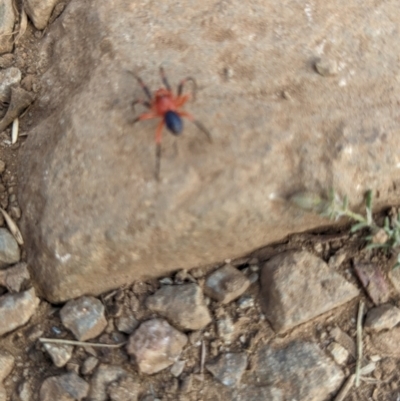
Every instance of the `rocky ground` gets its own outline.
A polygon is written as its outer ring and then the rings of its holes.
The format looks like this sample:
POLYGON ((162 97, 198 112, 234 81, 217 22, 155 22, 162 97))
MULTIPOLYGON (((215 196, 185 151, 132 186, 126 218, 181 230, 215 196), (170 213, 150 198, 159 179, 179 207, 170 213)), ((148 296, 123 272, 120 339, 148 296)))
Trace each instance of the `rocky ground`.
MULTIPOLYGON (((399 364, 400 318, 400 272, 392 268, 391 255, 378 251, 365 251, 364 233, 352 234, 347 227, 293 235, 284 241, 261 249, 238 260, 228 260, 208 268, 178 271, 169 276, 145 282, 132 283, 97 297, 87 296, 56 305, 38 298, 31 283, 23 244, 18 245, 15 227, 24 211, 18 205, 17 183, 18 155, 33 117, 27 105, 35 97, 40 99, 40 55, 37 51, 37 44, 43 33, 25 21, 21 14, 15 30, 25 34, 0 58, 1 76, 0 95, 3 113, 10 123, 20 116, 19 137, 12 141, 10 125, 0 135, 0 205, 6 214, 0 215, 0 369, 0 400, 42 401, 69 400, 153 401, 157 400, 208 401, 219 399, 240 401, 329 400, 400 400, 399 364)), ((330 74, 331 65, 317 65, 320 74, 330 74)), ((62 3, 50 17, 53 22, 64 8, 62 3)))

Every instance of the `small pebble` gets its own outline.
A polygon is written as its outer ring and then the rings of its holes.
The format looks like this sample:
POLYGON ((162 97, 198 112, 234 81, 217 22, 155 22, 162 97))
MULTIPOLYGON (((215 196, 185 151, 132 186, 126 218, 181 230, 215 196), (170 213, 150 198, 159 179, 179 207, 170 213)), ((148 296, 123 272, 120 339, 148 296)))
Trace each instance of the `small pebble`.
POLYGON ((315 65, 315 67, 317 71, 320 75, 325 77, 337 75, 338 71, 338 66, 336 60, 328 59, 329 58, 325 58, 318 60, 315 65))

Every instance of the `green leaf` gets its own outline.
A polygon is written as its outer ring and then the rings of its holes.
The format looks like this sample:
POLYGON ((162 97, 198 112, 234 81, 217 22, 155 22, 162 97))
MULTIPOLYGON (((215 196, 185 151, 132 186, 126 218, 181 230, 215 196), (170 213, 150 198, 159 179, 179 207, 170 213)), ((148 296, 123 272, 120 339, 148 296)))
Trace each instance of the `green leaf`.
POLYGON ((354 233, 360 230, 369 226, 366 222, 362 222, 358 223, 352 226, 350 231, 352 232, 350 233, 354 233))

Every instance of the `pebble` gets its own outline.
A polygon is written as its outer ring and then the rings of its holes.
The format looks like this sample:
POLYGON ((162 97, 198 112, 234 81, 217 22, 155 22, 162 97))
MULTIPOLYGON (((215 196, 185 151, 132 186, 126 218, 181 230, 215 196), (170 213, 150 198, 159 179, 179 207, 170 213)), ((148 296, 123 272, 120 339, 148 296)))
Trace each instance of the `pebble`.
POLYGON ((2 268, 18 262, 19 262, 20 258, 20 250, 18 244, 15 239, 12 235, 8 230, 4 228, 0 228, 0 268, 2 268))
POLYGON ((13 67, 0 71, 0 100, 9 102, 11 94, 11 86, 19 85, 21 80, 21 72, 17 67, 13 67))
POLYGON ((161 287, 154 295, 147 298, 146 305, 149 309, 168 319, 174 325, 183 330, 200 330, 207 326, 212 320, 209 310, 205 303, 203 294, 200 287, 195 283, 161 287))
POLYGON ((337 364, 342 365, 346 362, 349 356, 349 353, 343 346, 336 342, 332 342, 332 343, 328 345, 327 349, 337 364))
POLYGON ((33 397, 33 393, 30 385, 29 382, 25 381, 21 383, 18 388, 18 393, 20 400, 21 401, 31 401, 33 397))
POLYGON ((340 275, 328 267, 323 260, 305 251, 288 251, 271 258, 264 266, 261 273, 261 282, 262 288, 261 292, 263 311, 275 331, 284 332, 348 302, 357 296, 359 292, 355 286, 347 281, 340 275))
POLYGON ((171 374, 175 377, 179 377, 182 373, 184 369, 186 362, 184 361, 176 361, 172 366, 170 370, 171 374))
POLYGON ((30 290, 15 294, 7 294, 0 297, 0 336, 12 331, 28 322, 36 310, 39 305, 40 301, 38 297, 36 297, 34 289, 30 289, 30 290))
POLYGON ((96 357, 92 356, 89 356, 83 363, 81 371, 83 375, 86 375, 91 374, 96 367, 98 365, 99 361, 96 357))
POLYGON ((79 401, 86 397, 89 391, 89 384, 74 373, 69 373, 58 376, 53 376, 45 379, 40 388, 40 401, 79 401))
POLYGON ((318 73, 322 76, 327 77, 337 75, 338 71, 338 66, 336 60, 331 59, 327 58, 321 58, 323 59, 319 59, 315 64, 315 67, 318 73))
POLYGON ((20 292, 23 287, 26 287, 30 280, 30 275, 27 266, 27 264, 22 262, 15 265, 11 267, 6 269, 0 270, 0 285, 5 287, 11 292, 20 292))
POLYGON ((241 296, 247 289, 250 285, 250 281, 239 270, 228 264, 214 272, 207 277, 204 290, 206 295, 224 304, 226 304, 241 296))
POLYGON ((36 29, 43 30, 47 25, 50 19, 51 15, 59 0, 27 0, 24 2, 25 10, 28 16, 33 23, 36 29))
POLYGON ((173 327, 166 321, 162 319, 151 319, 141 324, 139 328, 130 336, 127 348, 128 353, 134 357, 140 371, 146 374, 152 374, 160 371, 170 366, 177 361, 184 347, 188 341, 186 335, 180 332, 173 327))
POLYGON ((127 372, 119 366, 110 365, 104 364, 100 364, 93 376, 91 382, 90 397, 88 398, 92 401, 105 401, 108 399, 107 392, 107 388, 110 384, 123 378, 127 376, 127 372))
POLYGON ((137 328, 139 324, 139 322, 133 315, 129 315, 127 316, 122 316, 116 319, 116 326, 119 331, 127 334, 131 334, 137 328))
POLYGON ((7 53, 9 54, 4 54, 1 56, 0 57, 0 68, 2 69, 6 69, 12 66, 15 60, 14 58, 14 54, 12 53, 7 53))
POLYGON ((74 348, 72 345, 59 345, 48 343, 44 343, 43 345, 46 350, 50 356, 53 362, 56 367, 61 367, 65 366, 70 359, 71 359, 74 348))
POLYGON ((232 343, 234 337, 235 329, 233 322, 230 316, 229 315, 225 315, 217 320, 216 324, 217 326, 217 331, 219 336, 223 341, 226 344, 231 344, 231 341, 232 343))
POLYGON ((129 377, 124 378, 117 382, 112 383, 108 388, 108 393, 111 401, 137 401, 140 390, 140 383, 131 376, 127 376, 129 377))
POLYGON ((400 323, 400 309, 392 305, 388 304, 384 304, 377 307, 373 308, 368 311, 367 316, 365 320, 364 327, 372 331, 378 332, 387 329, 391 329, 399 323, 400 323))
POLYGON ((3 350, 0 350, 0 383, 2 383, 6 377, 10 374, 14 367, 15 361, 14 357, 7 351, 3 350))
MULTIPOLYGON (((6 168, 6 163, 2 160, 0 160, 0 174, 3 174, 6 168)), ((2 183, 1 185, 4 189, 0 192, 5 192, 5 188, 2 183)))
POLYGON ((382 356, 397 358, 400 358, 400 350, 399 346, 400 342, 400 327, 396 327, 390 330, 372 334, 371 337, 372 348, 371 353, 378 354, 382 356))
POLYGON ((104 306, 98 299, 90 296, 84 296, 75 300, 68 301, 60 311, 60 315, 63 325, 70 330, 79 341, 85 341, 96 337, 101 334, 107 325, 107 322, 104 315, 104 306))
POLYGON ((3 0, 1 3, 1 18, 0 41, 0 54, 8 53, 12 52, 14 40, 13 35, 13 30, 15 22, 15 13, 13 4, 13 0, 3 0))
POLYGON ((316 345, 308 342, 295 341, 282 349, 276 349, 268 345, 262 346, 257 352, 254 359, 253 370, 257 377, 257 384, 261 386, 279 383, 279 387, 284 391, 283 400, 323 400, 328 399, 330 394, 338 390, 344 380, 344 375, 340 368, 316 345))
POLYGON ((238 307, 241 309, 247 309, 253 307, 254 307, 254 298, 251 296, 246 295, 239 298, 239 300, 237 302, 238 307))
POLYGON ((223 384, 230 387, 237 386, 240 382, 242 376, 247 366, 248 360, 246 353, 227 353, 219 356, 213 361, 206 364, 205 366, 208 371, 218 380, 223 384))

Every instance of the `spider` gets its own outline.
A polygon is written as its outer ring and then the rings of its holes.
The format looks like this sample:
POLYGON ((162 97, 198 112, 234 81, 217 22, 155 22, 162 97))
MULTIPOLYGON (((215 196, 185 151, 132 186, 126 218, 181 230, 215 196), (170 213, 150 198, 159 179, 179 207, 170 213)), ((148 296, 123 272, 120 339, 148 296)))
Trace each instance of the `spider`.
POLYGON ((183 130, 183 125, 182 116, 191 121, 197 126, 199 130, 206 134, 207 138, 211 143, 212 139, 210 133, 203 125, 190 114, 182 109, 185 103, 192 97, 194 101, 197 87, 196 82, 193 77, 188 77, 182 80, 178 86, 176 96, 173 92, 167 78, 163 68, 161 66, 160 71, 161 78, 164 88, 157 89, 153 96, 149 89, 144 83, 140 77, 135 76, 139 84, 143 90, 148 100, 139 99, 134 101, 132 105, 141 104, 150 110, 138 116, 132 123, 155 118, 161 118, 156 130, 155 140, 156 144, 156 163, 155 178, 159 182, 160 174, 161 144, 163 128, 165 124, 167 128, 173 135, 179 136, 183 130), (192 82, 193 88, 192 94, 183 94, 184 85, 188 82, 192 82))

